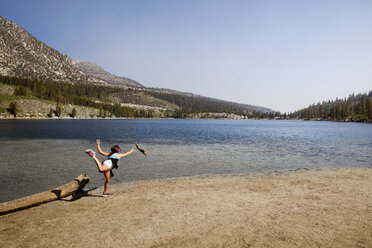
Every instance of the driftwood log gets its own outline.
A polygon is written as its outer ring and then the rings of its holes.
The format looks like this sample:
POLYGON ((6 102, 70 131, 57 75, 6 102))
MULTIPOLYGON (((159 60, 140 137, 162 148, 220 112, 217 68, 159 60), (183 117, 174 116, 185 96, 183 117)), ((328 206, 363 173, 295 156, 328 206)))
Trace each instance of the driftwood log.
POLYGON ((0 203, 0 215, 2 215, 17 211, 49 202, 69 196, 74 194, 83 189, 84 187, 90 180, 89 176, 85 175, 79 175, 78 177, 69 183, 50 190, 35 194, 8 202, 0 203))

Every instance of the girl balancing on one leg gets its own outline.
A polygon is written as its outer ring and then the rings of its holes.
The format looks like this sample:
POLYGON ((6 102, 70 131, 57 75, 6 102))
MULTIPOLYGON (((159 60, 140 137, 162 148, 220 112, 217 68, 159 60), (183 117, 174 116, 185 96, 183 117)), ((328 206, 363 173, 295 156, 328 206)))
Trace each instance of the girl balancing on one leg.
POLYGON ((92 157, 96 164, 98 168, 99 172, 103 173, 106 179, 104 186, 104 190, 103 195, 105 196, 110 195, 112 194, 108 191, 111 175, 111 170, 116 167, 116 169, 118 165, 118 161, 121 157, 125 157, 133 153, 134 151, 133 149, 130 151, 126 153, 120 153, 120 147, 117 145, 111 147, 111 153, 103 152, 101 149, 100 144, 100 140, 96 140, 97 149, 99 154, 106 156, 108 158, 101 163, 97 158, 95 152, 90 149, 89 149, 85 151, 88 155, 92 157))

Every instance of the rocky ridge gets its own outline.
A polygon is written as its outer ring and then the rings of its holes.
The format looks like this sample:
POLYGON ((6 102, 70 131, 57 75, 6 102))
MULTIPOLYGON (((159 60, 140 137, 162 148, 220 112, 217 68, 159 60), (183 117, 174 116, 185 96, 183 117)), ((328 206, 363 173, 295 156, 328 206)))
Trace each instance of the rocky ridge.
POLYGON ((35 78, 45 80, 67 81, 78 82, 99 81, 90 79, 74 65, 73 60, 67 56, 50 47, 38 40, 24 29, 18 25, 0 16, 0 74, 6 76, 12 76, 30 78, 35 78))
POLYGON ((116 85, 123 85, 137 87, 143 87, 143 85, 136 81, 128 78, 122 77, 117 76, 106 71, 101 67, 90 61, 81 61, 77 60, 73 62, 81 71, 90 76, 116 85))

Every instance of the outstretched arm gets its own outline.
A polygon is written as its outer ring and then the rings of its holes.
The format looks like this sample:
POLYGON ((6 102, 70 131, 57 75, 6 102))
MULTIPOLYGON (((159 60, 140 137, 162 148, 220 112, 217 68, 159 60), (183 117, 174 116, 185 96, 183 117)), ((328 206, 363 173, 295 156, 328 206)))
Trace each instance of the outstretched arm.
POLYGON ((100 154, 106 156, 110 155, 108 154, 110 153, 103 152, 100 147, 100 140, 96 140, 97 149, 100 154))
POLYGON ((121 153, 118 154, 118 156, 119 158, 128 156, 129 155, 133 153, 134 153, 134 149, 130 149, 132 150, 128 152, 123 154, 121 153))

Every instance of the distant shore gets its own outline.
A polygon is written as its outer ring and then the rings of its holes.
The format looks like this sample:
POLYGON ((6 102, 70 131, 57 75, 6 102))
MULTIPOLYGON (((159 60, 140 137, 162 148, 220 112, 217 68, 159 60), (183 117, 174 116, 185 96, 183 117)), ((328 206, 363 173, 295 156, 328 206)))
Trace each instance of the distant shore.
POLYGON ((188 178, 146 181, 115 185, 111 189, 114 195, 109 197, 99 197, 102 192, 101 188, 94 191, 93 196, 83 197, 74 201, 68 198, 0 217, 0 241, 4 247, 49 247, 53 246, 66 247, 200 247, 372 247, 372 241, 372 167, 357 168, 328 168, 258 174, 207 176, 188 178))

